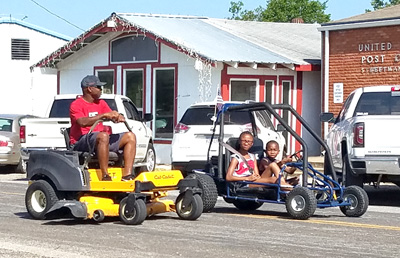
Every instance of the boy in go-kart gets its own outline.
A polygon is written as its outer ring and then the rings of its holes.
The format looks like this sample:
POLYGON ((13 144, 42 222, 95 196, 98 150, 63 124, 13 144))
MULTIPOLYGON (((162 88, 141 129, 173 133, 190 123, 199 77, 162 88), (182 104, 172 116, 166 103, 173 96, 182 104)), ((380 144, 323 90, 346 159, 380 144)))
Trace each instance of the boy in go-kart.
MULTIPOLYGON (((271 178, 269 183, 277 183, 279 176, 279 174, 284 164, 288 163, 293 161, 290 157, 283 158, 280 162, 276 158, 280 151, 279 145, 276 141, 272 140, 266 144, 266 148, 265 152, 267 156, 261 160, 259 167, 260 174, 264 175, 264 173, 267 178, 271 178)), ((296 177, 286 180, 282 176, 280 183, 282 187, 289 186, 297 185, 300 180, 296 177)), ((285 172, 289 174, 293 174, 297 168, 291 167, 286 167, 285 172)))

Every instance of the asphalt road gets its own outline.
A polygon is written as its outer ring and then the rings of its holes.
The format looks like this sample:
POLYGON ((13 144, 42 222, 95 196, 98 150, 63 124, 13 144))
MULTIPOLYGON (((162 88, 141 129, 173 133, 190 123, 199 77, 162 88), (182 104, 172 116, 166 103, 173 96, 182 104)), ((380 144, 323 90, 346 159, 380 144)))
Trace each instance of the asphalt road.
MULTIPOLYGON (((371 200, 371 204, 366 214, 360 218, 345 217, 338 208, 318 209, 313 217, 305 221, 294 220, 287 216, 284 205, 265 204, 257 211, 249 213, 240 212, 220 199, 212 212, 203 214, 197 221, 181 221, 175 213, 160 214, 146 220, 140 226, 128 226, 112 218, 101 223, 85 220, 64 219, 39 221, 31 219, 25 210, 24 199, 27 182, 21 174, 0 173, 0 257, 200 257, 317 257, 400 257, 400 190, 397 186, 387 185, 380 189, 366 188, 371 200)), ((171 199, 177 194, 172 192, 171 199)))

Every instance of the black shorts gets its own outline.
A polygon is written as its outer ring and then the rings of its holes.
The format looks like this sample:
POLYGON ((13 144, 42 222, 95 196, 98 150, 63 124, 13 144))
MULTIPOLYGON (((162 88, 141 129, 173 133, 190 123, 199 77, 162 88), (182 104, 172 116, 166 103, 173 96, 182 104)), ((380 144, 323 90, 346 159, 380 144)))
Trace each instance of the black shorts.
MULTIPOLYGON (((78 141, 74 144, 73 150, 78 151, 89 152, 89 148, 87 140, 88 136, 89 138, 89 143, 91 148, 94 149, 96 145, 96 138, 99 132, 93 132, 95 133, 86 134, 81 136, 78 141)), ((118 152, 119 148, 120 142, 124 133, 119 133, 121 134, 112 134, 110 135, 109 144, 109 151, 112 152, 118 152)))

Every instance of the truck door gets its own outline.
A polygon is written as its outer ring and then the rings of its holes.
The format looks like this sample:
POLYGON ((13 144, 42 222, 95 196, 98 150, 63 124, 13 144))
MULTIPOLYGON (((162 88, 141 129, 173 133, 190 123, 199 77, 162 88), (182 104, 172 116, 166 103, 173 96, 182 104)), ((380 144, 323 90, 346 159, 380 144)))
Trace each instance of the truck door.
POLYGON ((144 158, 146 153, 149 141, 150 136, 150 132, 147 132, 147 129, 145 125, 142 121, 138 111, 137 109, 132 102, 126 99, 123 99, 123 103, 125 110, 129 126, 130 125, 132 129, 132 131, 136 134, 137 144, 136 157, 139 158, 144 158))

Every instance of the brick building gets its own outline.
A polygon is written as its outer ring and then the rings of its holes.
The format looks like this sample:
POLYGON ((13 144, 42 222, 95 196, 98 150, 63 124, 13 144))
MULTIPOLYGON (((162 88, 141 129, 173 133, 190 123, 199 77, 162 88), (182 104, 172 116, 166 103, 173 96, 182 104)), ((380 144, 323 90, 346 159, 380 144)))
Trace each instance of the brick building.
POLYGON ((346 98, 354 89, 365 86, 384 85, 400 85, 400 5, 399 5, 323 24, 319 29, 322 33, 322 77, 323 99, 322 110, 332 112, 337 114, 342 106, 343 102, 346 98))

